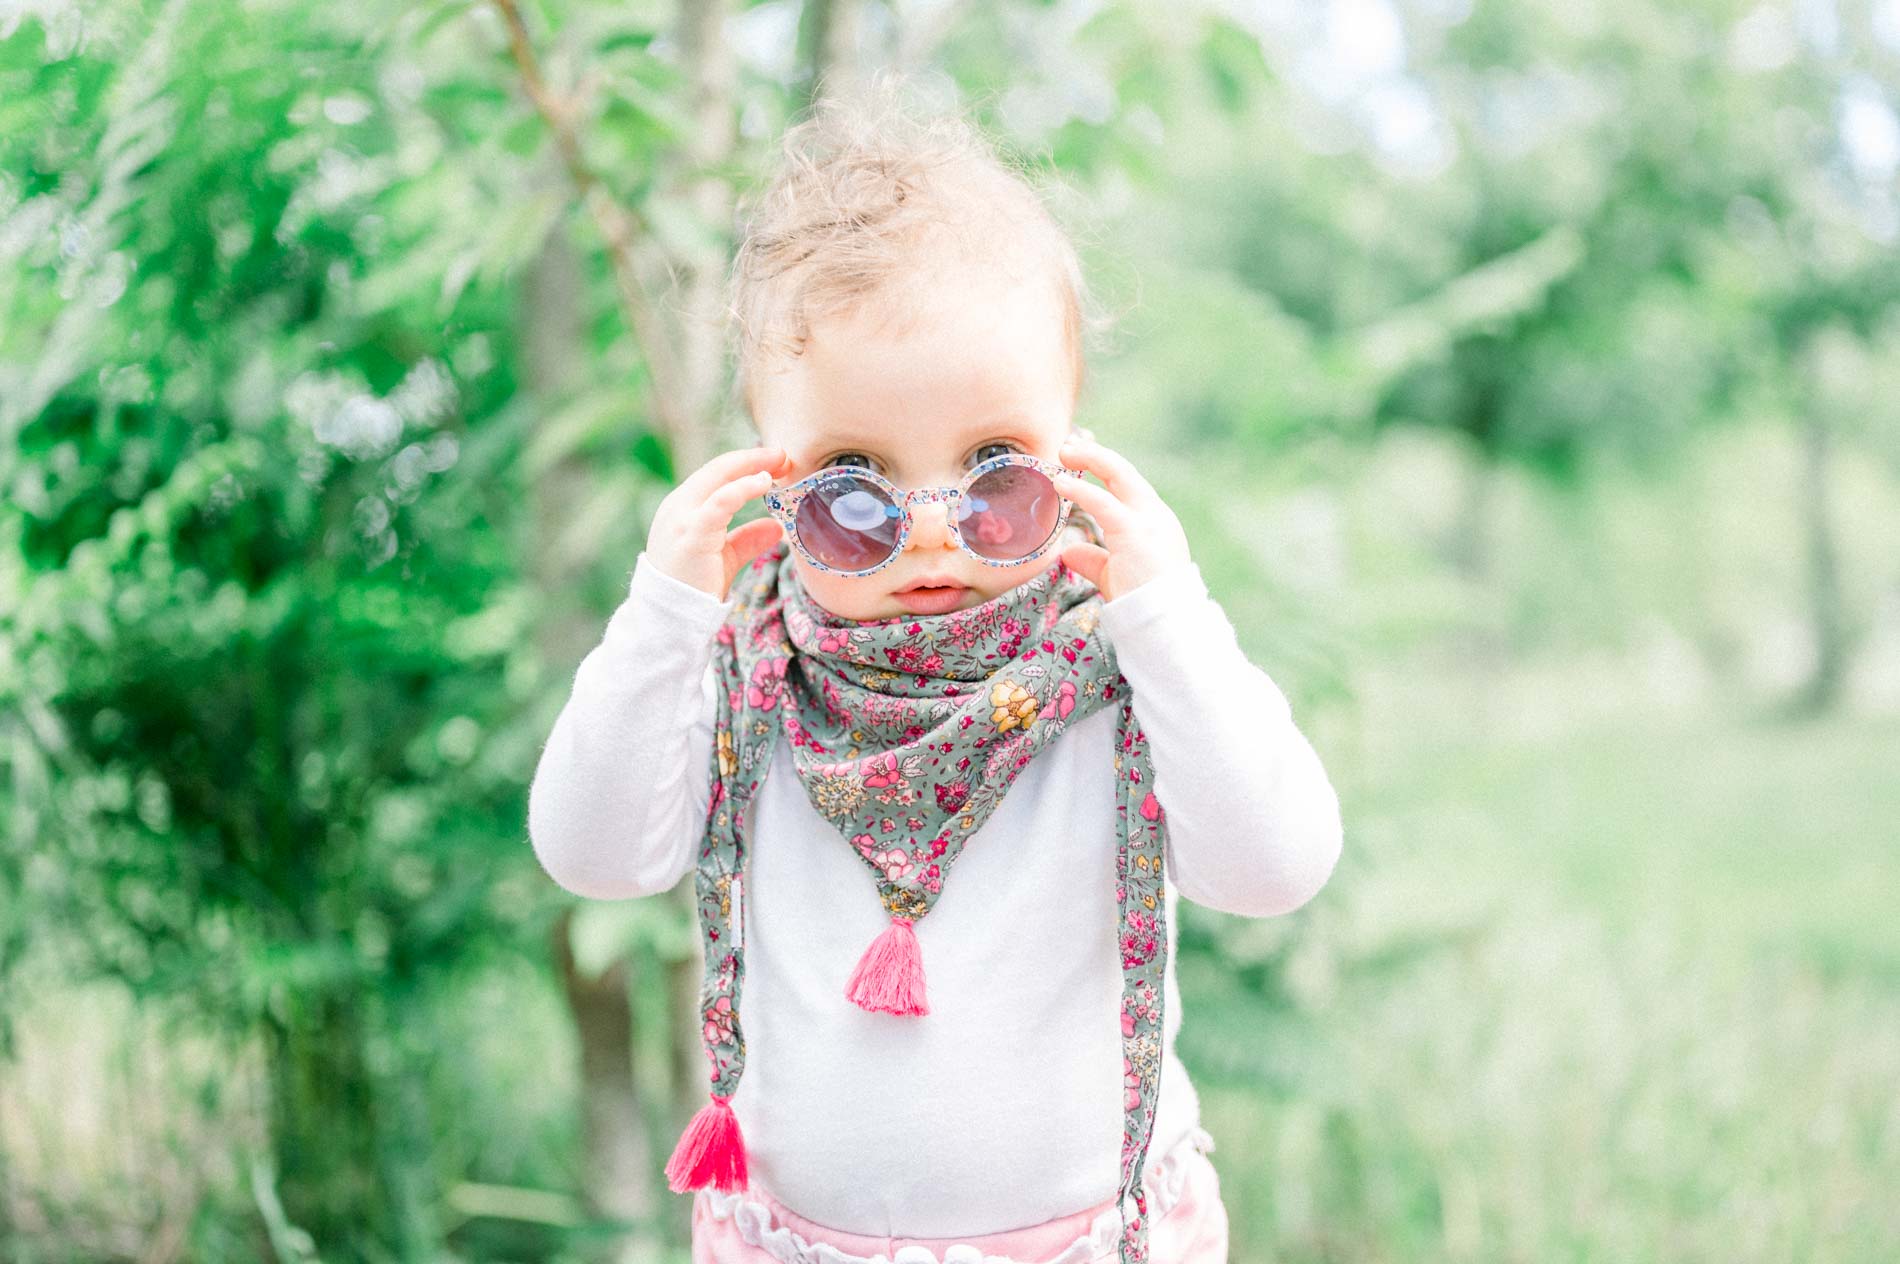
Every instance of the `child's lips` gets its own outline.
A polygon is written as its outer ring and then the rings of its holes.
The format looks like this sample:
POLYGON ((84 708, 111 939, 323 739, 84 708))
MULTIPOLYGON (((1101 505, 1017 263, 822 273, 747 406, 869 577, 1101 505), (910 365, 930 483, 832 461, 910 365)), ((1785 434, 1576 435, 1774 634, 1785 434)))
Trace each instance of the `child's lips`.
POLYGON ((895 593, 895 601, 908 612, 919 614, 945 613, 958 607, 970 591, 961 585, 938 586, 915 587, 895 593))

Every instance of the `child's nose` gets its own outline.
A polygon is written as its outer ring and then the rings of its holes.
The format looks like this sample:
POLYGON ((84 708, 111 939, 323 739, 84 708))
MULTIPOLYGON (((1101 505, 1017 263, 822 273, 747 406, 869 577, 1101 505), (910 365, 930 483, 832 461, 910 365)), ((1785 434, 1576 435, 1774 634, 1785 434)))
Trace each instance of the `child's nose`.
POLYGON ((949 526, 949 517, 952 507, 949 503, 941 501, 927 504, 916 504, 912 506, 913 523, 907 547, 912 548, 941 548, 952 542, 949 526))

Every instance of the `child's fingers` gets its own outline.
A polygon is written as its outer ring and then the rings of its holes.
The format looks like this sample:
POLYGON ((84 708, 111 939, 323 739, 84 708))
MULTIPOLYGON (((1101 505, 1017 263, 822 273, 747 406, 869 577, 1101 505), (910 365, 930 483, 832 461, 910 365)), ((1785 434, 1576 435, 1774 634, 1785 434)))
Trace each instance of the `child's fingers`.
POLYGON ((1097 441, 1086 439, 1073 439, 1065 443, 1062 453, 1065 464, 1096 473, 1114 494, 1128 502, 1139 502, 1152 498, 1158 499, 1158 494, 1129 460, 1097 441))
POLYGON ((743 504, 766 493, 773 486, 773 473, 769 468, 738 475, 714 488, 706 498, 697 513, 703 525, 724 526, 743 504))
POLYGON ((711 499, 716 489, 729 485, 732 481, 764 471, 769 475, 776 472, 785 459, 784 450, 775 446, 760 446, 729 451, 713 457, 682 481, 676 489, 689 504, 701 504, 711 499))
POLYGON ((1130 512, 1127 506, 1108 489, 1087 482, 1078 475, 1063 474, 1055 477, 1054 482, 1059 492, 1073 501, 1090 514, 1103 529, 1104 535, 1117 534, 1127 529, 1130 521, 1130 512))
POLYGON ((1090 544, 1075 544, 1063 550, 1061 556, 1071 569, 1100 588, 1105 574, 1105 568, 1111 555, 1100 546, 1090 544))
POLYGON ((776 519, 767 518, 750 521, 728 532, 723 548, 726 582, 728 586, 735 575, 759 556, 777 543, 782 533, 781 526, 776 519))

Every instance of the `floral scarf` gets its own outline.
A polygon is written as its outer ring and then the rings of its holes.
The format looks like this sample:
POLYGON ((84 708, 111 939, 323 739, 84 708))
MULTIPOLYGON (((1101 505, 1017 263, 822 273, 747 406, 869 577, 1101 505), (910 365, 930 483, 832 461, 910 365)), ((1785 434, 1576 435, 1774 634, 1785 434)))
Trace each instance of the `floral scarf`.
POLYGON ((912 926, 931 912, 960 854, 1032 757, 1074 723, 1102 706, 1117 706, 1116 889, 1124 980, 1121 1009, 1125 1083, 1119 1207, 1123 1217, 1121 1264, 1147 1260, 1148 1215, 1141 1179, 1158 1097, 1167 939, 1164 869, 1166 828, 1146 744, 1111 644, 1098 633, 1101 593, 1059 559, 1036 576, 979 605, 947 613, 856 622, 819 607, 802 585, 789 542, 783 539, 734 579, 735 608, 716 633, 714 661, 720 684, 707 829, 696 867, 697 906, 706 960, 701 996, 703 1042, 711 1065, 712 1100, 690 1124, 667 1167, 671 1189, 742 1189, 747 1184, 743 1143, 729 1103, 744 1069, 745 1046, 738 1012, 744 977, 742 905, 754 799, 781 733, 791 744, 794 767, 815 809, 864 861, 877 897, 891 920, 842 987, 855 1003, 903 1021, 928 1020, 922 958, 912 926))

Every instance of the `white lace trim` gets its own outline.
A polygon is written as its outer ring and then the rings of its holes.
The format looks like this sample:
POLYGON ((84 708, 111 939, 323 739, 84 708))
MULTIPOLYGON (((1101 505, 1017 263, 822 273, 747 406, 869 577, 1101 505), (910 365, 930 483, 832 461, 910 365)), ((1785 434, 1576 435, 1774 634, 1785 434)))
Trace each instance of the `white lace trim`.
MULTIPOLYGON (((941 1259, 929 1248, 913 1244, 899 1248, 893 1255, 859 1256, 842 1251, 828 1243, 813 1243, 789 1228, 773 1226, 771 1212, 762 1204, 747 1198, 744 1193, 702 1189, 696 1192, 716 1219, 732 1218, 743 1240, 766 1251, 781 1264, 1030 1264, 999 1255, 986 1255, 976 1246, 960 1243, 945 1248, 941 1259)), ((1215 1140, 1202 1127, 1194 1126, 1159 1161, 1146 1166, 1142 1175, 1151 1221, 1164 1215, 1180 1200, 1188 1174, 1187 1165, 1191 1151, 1212 1152, 1215 1140)), ((1112 1205, 1098 1214, 1090 1229, 1046 1264, 1084 1264, 1117 1254, 1121 1225, 1118 1209, 1112 1205)))

